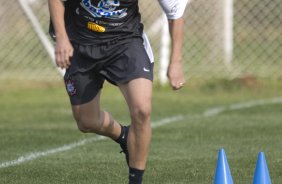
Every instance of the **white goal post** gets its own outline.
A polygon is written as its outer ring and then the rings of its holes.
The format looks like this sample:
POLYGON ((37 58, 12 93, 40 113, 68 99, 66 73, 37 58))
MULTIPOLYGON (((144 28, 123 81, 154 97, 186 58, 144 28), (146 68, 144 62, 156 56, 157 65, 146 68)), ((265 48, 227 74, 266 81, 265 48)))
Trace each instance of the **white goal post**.
MULTIPOLYGON (((20 4, 22 9, 30 21, 32 25, 34 30, 45 48, 48 54, 51 59, 52 63, 56 66, 54 52, 54 48, 51 42, 48 38, 48 37, 45 33, 37 18, 33 12, 29 4, 29 2, 28 0, 18 0, 20 4)), ((63 69, 56 67, 59 73, 63 76, 65 72, 63 69)), ((31 2, 33 2, 34 1, 29 1, 31 2)))
POLYGON ((233 0, 224 0, 224 22, 224 61, 227 68, 230 72, 232 69, 233 49, 233 0))

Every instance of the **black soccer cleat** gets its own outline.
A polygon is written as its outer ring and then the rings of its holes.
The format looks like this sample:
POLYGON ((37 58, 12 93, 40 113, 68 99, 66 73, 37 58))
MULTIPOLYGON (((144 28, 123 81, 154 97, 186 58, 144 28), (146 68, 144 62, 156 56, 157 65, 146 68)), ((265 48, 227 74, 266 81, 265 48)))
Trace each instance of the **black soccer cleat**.
POLYGON ((127 145, 127 141, 129 129, 129 126, 122 126, 123 130, 123 134, 121 138, 120 146, 122 150, 120 153, 124 153, 126 158, 127 165, 129 166, 129 155, 127 145))

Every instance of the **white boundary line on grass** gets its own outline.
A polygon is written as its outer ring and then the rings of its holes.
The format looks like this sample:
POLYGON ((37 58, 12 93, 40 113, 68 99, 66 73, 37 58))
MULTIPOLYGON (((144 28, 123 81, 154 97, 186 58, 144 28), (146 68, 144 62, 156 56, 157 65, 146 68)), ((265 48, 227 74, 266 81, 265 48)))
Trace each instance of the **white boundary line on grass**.
MULTIPOLYGON (((270 104, 277 104, 282 103, 282 97, 275 97, 275 98, 245 102, 232 104, 228 106, 221 106, 208 109, 201 114, 197 115, 179 115, 166 118, 156 122, 152 122, 152 128, 156 128, 161 126, 186 119, 193 118, 199 118, 215 116, 225 111, 228 111, 244 109, 253 107, 258 106, 270 104)), ((39 158, 42 157, 61 152, 67 151, 84 145, 88 143, 103 140, 107 139, 105 138, 107 137, 98 136, 97 137, 86 139, 76 142, 69 144, 67 144, 57 148, 51 149, 45 151, 33 152, 26 155, 21 156, 14 160, 0 163, 0 169, 22 164, 22 163, 34 160, 39 158)))

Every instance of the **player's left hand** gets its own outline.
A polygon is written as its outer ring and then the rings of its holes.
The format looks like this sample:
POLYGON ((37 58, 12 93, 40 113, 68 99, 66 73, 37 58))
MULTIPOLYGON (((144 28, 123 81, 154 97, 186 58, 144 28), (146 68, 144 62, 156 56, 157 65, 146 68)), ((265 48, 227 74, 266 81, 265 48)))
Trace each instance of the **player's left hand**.
POLYGON ((186 82, 183 70, 182 63, 180 62, 173 62, 169 65, 168 69, 167 74, 170 84, 172 88, 172 89, 176 90, 180 89, 184 86, 186 82))

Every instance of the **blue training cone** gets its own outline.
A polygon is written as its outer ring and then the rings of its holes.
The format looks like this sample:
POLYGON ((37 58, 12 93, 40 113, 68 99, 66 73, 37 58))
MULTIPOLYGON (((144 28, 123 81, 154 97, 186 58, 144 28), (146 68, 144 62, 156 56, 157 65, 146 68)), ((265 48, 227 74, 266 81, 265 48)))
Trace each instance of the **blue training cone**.
POLYGON ((214 184, 233 184, 233 182, 231 174, 227 160, 226 155, 224 149, 221 148, 218 153, 217 167, 216 168, 214 180, 214 184))
POLYGON ((270 174, 269 176, 269 174, 267 165, 263 151, 258 154, 257 164, 256 162, 256 167, 253 179, 253 184, 271 184, 270 174))

